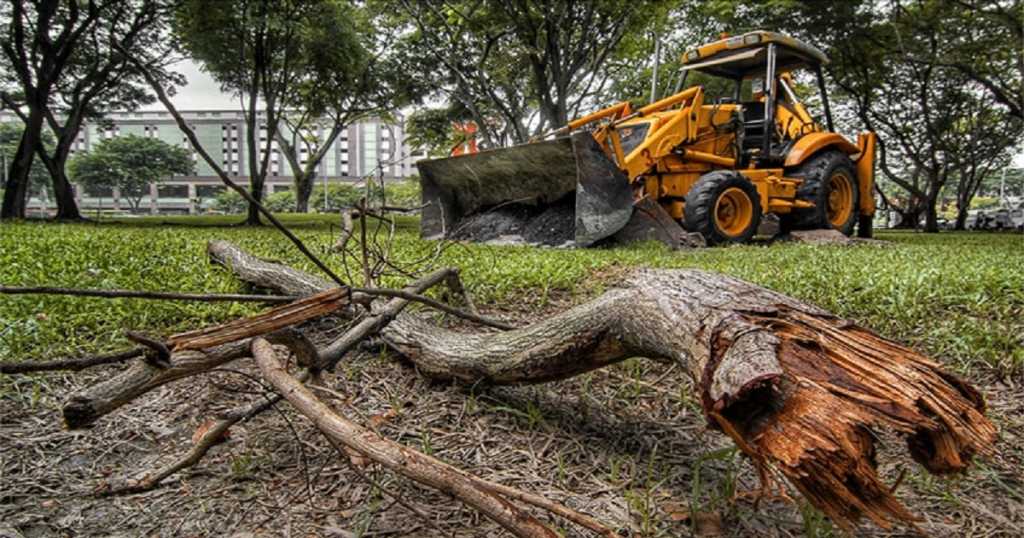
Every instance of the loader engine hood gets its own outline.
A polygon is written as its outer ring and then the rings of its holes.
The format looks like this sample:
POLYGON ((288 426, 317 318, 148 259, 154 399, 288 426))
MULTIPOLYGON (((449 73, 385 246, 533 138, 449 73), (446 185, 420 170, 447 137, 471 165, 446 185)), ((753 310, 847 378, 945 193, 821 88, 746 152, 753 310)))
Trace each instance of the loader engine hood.
POLYGON ((423 207, 421 220, 421 236, 425 238, 452 237, 469 218, 515 204, 537 209, 538 213, 527 212, 527 220, 531 214, 538 214, 543 208, 558 203, 573 205, 572 230, 559 230, 551 233, 570 232, 576 246, 588 246, 612 235, 624 227, 633 214, 633 195, 627 178, 608 158, 589 132, 574 133, 574 135, 467 155, 426 161, 416 163, 420 171, 423 207))

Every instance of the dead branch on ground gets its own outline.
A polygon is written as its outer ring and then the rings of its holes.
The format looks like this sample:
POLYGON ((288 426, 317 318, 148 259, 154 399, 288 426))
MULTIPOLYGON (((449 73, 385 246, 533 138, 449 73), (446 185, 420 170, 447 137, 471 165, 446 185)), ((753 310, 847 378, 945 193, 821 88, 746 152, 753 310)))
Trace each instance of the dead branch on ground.
POLYGON ((72 371, 79 371, 96 366, 124 362, 140 357, 145 353, 146 348, 141 346, 113 353, 73 358, 57 359, 45 361, 25 362, 5 361, 0 363, 0 374, 11 375, 63 370, 72 371))
POLYGON ((40 294, 106 298, 124 298, 158 300, 175 300, 205 302, 244 302, 287 303, 292 302, 300 298, 296 296, 262 295, 232 294, 202 294, 171 292, 161 292, 115 289, 88 289, 44 286, 18 287, 14 286, 0 286, 0 294, 7 295, 24 295, 29 294, 36 295, 40 294))
MULTIPOLYGON (((400 316, 379 331, 386 343, 414 363, 421 374, 468 383, 513 384, 536 383, 573 376, 635 356, 681 363, 694 379, 709 423, 729 435, 756 465, 776 467, 810 502, 848 529, 863 515, 886 529, 897 523, 912 524, 917 518, 903 507, 876 473, 871 428, 891 428, 907 437, 909 454, 932 472, 941 474, 963 471, 973 456, 989 454, 997 432, 983 414, 985 404, 976 390, 918 353, 813 306, 734 278, 699 271, 639 270, 614 289, 589 302, 525 328, 500 333, 469 333, 446 330, 412 314, 400 316)), ((280 281, 266 265, 256 271, 239 273, 239 277, 251 283, 280 281)))
MULTIPOLYGON (((493 327, 511 327, 479 315, 454 269, 435 270, 402 290, 336 288, 333 283, 295 269, 256 258, 223 240, 208 245, 209 256, 249 284, 281 294, 306 297, 256 316, 151 342, 167 349, 164 363, 137 361, 114 377, 72 395, 63 413, 69 427, 85 426, 155 388, 254 355, 262 373, 281 395, 333 440, 398 473, 451 494, 519 536, 550 536, 552 532, 512 501, 542 508, 596 532, 608 531, 599 522, 535 495, 487 482, 416 451, 383 438, 330 409, 281 366, 268 340, 301 322, 332 313, 350 321, 345 333, 323 347, 285 342, 300 358, 303 380, 321 370, 330 370, 367 338, 378 338, 429 377, 471 384, 518 385, 567 378, 637 356, 681 365, 691 376, 709 424, 727 434, 765 477, 775 468, 814 505, 847 530, 862 516, 885 528, 917 521, 876 473, 873 429, 891 429, 905 437, 910 456, 936 475, 962 472, 976 455, 990 455, 997 431, 984 415, 984 401, 975 389, 917 352, 809 304, 728 276, 689 270, 637 270, 611 290, 590 301, 522 328, 493 332, 452 331, 405 309, 413 301, 493 327), (471 310, 465 311, 422 296, 425 291, 442 283, 471 310), (353 303, 365 305, 364 313, 347 308, 353 303)), ((281 399, 274 396, 239 407, 213 424, 184 456, 122 488, 118 492, 144 491, 199 461, 236 424, 272 407, 281 399)), ((388 264, 370 262, 387 251, 361 248, 368 282, 378 279, 388 264)))

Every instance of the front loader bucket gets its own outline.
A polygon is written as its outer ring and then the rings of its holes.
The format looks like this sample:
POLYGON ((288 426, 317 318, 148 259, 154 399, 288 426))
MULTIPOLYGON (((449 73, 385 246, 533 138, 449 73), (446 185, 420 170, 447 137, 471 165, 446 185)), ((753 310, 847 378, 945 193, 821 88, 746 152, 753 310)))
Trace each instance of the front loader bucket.
POLYGON ((605 154, 590 134, 582 132, 566 137, 455 157, 417 162, 421 178, 423 207, 421 222, 421 235, 426 238, 451 236, 470 217, 512 205, 527 206, 526 213, 533 215, 550 205, 572 199, 575 207, 569 236, 577 246, 587 246, 614 234, 628 222, 633 212, 633 197, 627 178, 605 154))

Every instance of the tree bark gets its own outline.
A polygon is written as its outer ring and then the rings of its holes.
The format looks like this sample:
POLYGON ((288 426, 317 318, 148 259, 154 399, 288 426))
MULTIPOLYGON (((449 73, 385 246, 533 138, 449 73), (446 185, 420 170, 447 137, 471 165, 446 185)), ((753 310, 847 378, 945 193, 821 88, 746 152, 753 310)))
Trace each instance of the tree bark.
POLYGON ((969 207, 958 205, 957 210, 957 214, 954 229, 958 231, 963 231, 966 227, 966 222, 968 215, 969 207))
POLYGON ((295 174, 296 200, 296 213, 305 213, 309 212, 309 200, 312 194, 315 177, 311 174, 300 172, 295 174))
POLYGON ((16 153, 10 164, 4 189, 3 203, 0 209, 0 219, 22 219, 26 216, 29 182, 29 175, 34 158, 35 147, 41 142, 41 133, 43 118, 41 110, 34 107, 29 110, 28 121, 25 125, 16 153))
POLYGON ((71 429, 86 427, 105 415, 130 402, 153 389, 176 380, 202 373, 247 355, 249 351, 250 340, 247 339, 204 350, 187 350, 173 353, 170 358, 170 366, 165 368, 143 361, 137 361, 123 371, 106 381, 83 389, 72 395, 62 410, 66 426, 71 429))
MULTIPOLYGON (((521 329, 497 333, 464 333, 441 328, 411 314, 402 314, 380 331, 384 341, 428 376, 467 383, 514 384, 535 383, 569 377, 635 356, 681 363, 691 375, 708 422, 731 437, 758 467, 771 466, 779 469, 808 500, 847 530, 863 515, 883 527, 916 521, 876 474, 872 428, 889 428, 905 435, 911 456, 934 474, 964 471, 974 454, 990 454, 997 430, 983 415, 984 402, 976 390, 916 352, 811 305, 731 277, 699 271, 639 269, 614 289, 591 301, 521 329)), ((315 285, 313 276, 253 258, 229 243, 219 242, 217 251, 235 259, 244 280, 291 295, 315 285)))
POLYGON ((929 188, 925 208, 925 223, 924 232, 929 233, 939 233, 938 222, 937 207, 939 195, 945 182, 944 176, 942 180, 933 180, 929 188))
POLYGON ((73 187, 68 178, 66 173, 69 148, 61 147, 66 141, 60 140, 55 151, 55 156, 51 158, 45 155, 45 151, 40 149, 38 157, 47 168, 50 175, 57 209, 55 220, 83 220, 75 198, 73 187))

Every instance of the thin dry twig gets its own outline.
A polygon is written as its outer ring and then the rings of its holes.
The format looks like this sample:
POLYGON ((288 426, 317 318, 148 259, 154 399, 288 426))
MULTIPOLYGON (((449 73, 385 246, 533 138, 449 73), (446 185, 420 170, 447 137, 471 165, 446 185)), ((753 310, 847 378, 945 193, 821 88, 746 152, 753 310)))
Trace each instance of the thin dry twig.
POLYGON ((155 300, 175 300, 205 302, 245 302, 286 303, 294 301, 299 297, 291 296, 269 295, 231 294, 204 294, 173 292, 159 292, 140 290, 110 289, 93 289, 41 286, 0 286, 0 294, 11 295, 56 295, 107 298, 125 298, 155 300))
POLYGON ((23 374, 39 372, 63 370, 74 371, 80 371, 94 366, 124 362, 144 355, 147 348, 141 346, 109 354, 72 358, 68 358, 34 362, 14 362, 8 361, 0 362, 0 374, 23 374))
POLYGON ((511 330, 516 327, 501 321, 454 307, 428 297, 402 290, 353 288, 353 302, 359 302, 354 293, 364 293, 368 295, 401 298, 409 301, 416 302, 452 315, 483 325, 505 330, 511 330))

